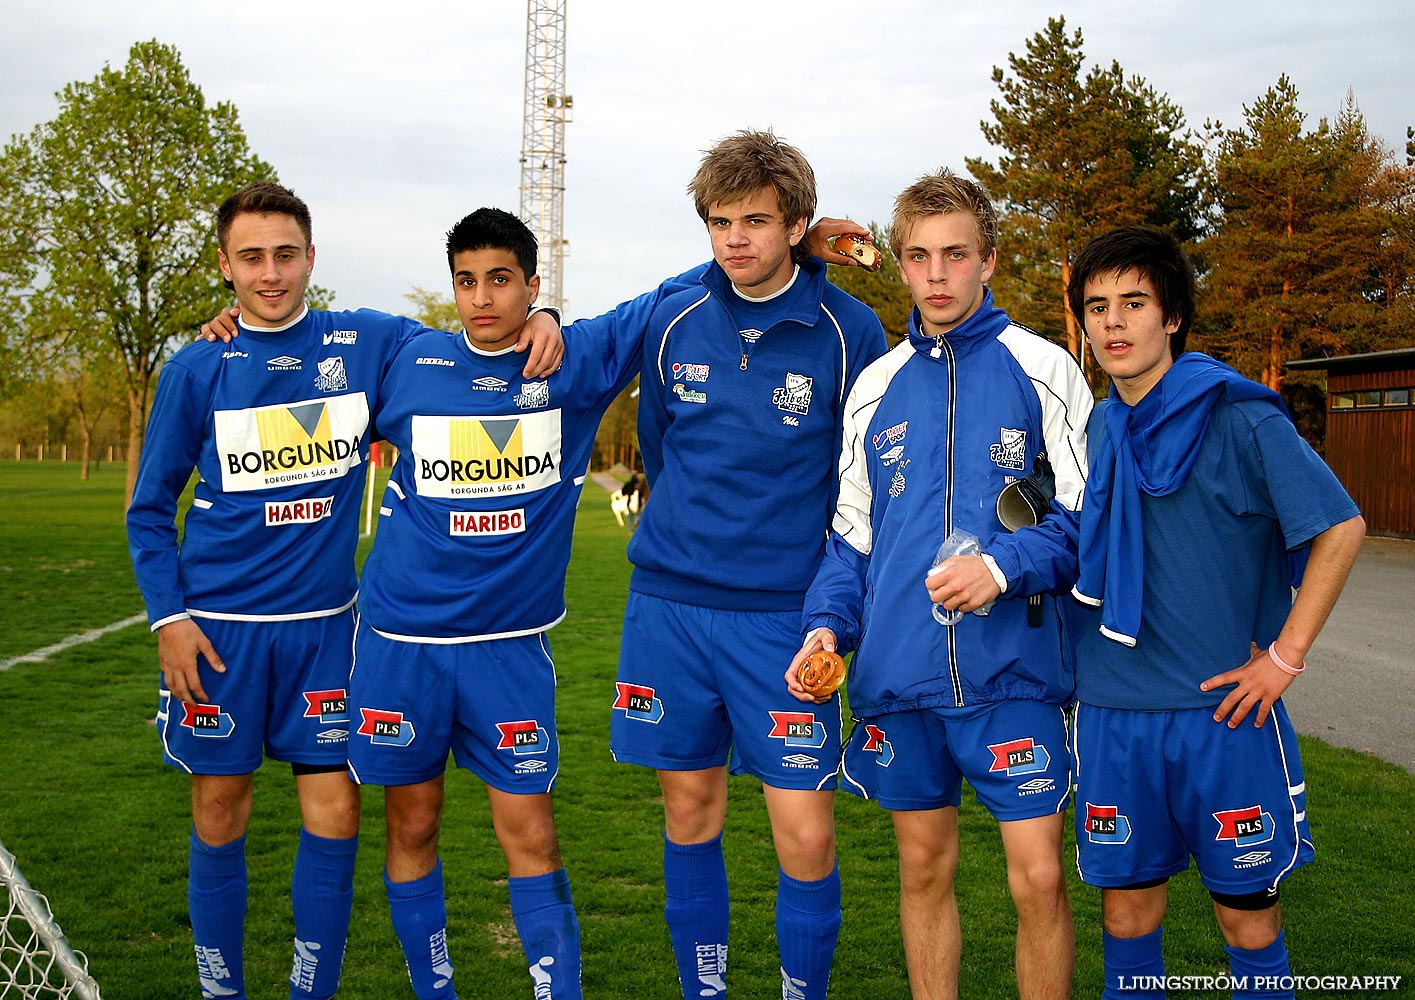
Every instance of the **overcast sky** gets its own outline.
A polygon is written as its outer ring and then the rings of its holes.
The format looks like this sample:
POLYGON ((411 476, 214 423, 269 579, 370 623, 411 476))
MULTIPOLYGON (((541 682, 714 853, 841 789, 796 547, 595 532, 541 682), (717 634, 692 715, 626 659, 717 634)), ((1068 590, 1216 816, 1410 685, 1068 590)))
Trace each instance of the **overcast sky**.
MULTIPOLYGON (((1374 133, 1401 150, 1415 115, 1415 9, 1408 0, 1202 0, 1147 4, 1116 0, 1045 4, 1024 0, 965 5, 932 0, 720 1, 694 5, 642 0, 568 0, 568 85, 576 115, 567 129, 566 284, 570 316, 594 314, 709 255, 707 238, 684 191, 703 149, 737 128, 772 128, 805 151, 817 171, 822 214, 886 221, 894 194, 920 174, 945 164, 962 172, 966 156, 992 155, 979 130, 998 91, 990 76, 1056 13, 1084 32, 1087 65, 1117 61, 1178 103, 1196 132, 1207 118, 1238 125, 1248 105, 1285 73, 1293 79, 1310 124, 1336 114, 1347 91, 1353 92, 1374 133)), ((93 79, 106 62, 120 69, 133 42, 153 38, 177 47, 209 101, 233 101, 254 151, 312 206, 318 253, 315 280, 335 293, 335 305, 403 311, 413 285, 442 290, 450 286, 441 241, 450 224, 481 205, 518 209, 526 7, 520 0, 370 4, 308 0, 276 4, 219 4, 198 0, 0 0, 0 139, 28 131, 57 113, 55 93, 70 81, 93 79)))

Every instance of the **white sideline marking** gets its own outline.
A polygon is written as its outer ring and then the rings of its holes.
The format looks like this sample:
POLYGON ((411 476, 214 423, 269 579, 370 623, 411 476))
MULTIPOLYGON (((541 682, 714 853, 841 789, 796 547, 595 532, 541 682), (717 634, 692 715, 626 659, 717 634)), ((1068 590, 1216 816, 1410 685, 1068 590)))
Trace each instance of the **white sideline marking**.
POLYGON ((18 664, 42 661, 53 655, 69 648, 95 640, 109 633, 123 629, 147 620, 147 614, 140 614, 100 628, 94 629, 68 637, 53 645, 7 660, 0 661, 0 671, 5 671, 18 664))

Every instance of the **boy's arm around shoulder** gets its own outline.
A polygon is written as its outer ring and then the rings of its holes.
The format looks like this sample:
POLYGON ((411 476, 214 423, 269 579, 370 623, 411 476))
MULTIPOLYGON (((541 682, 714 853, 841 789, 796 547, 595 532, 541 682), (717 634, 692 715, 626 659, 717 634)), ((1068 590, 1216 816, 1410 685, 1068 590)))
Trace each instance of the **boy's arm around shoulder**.
POLYGON ((667 279, 654 289, 621 303, 599 316, 577 320, 566 328, 567 338, 577 341, 590 340, 596 345, 609 384, 615 396, 630 383, 642 364, 645 341, 651 329, 656 329, 661 322, 656 315, 659 305, 677 293, 700 285, 700 278, 709 265, 700 264, 679 275, 667 279))

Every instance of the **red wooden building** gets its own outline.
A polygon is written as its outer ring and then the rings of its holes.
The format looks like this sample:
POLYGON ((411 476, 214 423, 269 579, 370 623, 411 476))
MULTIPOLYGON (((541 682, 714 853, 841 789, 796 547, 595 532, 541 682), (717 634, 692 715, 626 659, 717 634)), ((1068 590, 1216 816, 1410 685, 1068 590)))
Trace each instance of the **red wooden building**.
POLYGON ((1326 370, 1327 376, 1326 460, 1361 509, 1370 533, 1415 538, 1415 347, 1381 352, 1288 362, 1289 369, 1326 370))

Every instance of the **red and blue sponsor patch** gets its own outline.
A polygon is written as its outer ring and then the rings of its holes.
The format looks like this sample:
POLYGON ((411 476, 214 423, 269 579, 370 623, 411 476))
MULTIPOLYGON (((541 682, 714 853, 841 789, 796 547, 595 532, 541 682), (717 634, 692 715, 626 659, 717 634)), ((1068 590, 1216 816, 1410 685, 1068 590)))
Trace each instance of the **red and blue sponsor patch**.
POLYGON ((496 723, 496 727, 501 736, 496 749, 512 751, 517 755, 545 754, 548 749, 548 740, 545 732, 535 720, 520 720, 516 721, 496 723))
POLYGON ((203 704, 193 705, 182 702, 184 714, 180 725, 191 730, 194 736, 205 738, 227 738, 234 732, 235 724, 229 713, 222 712, 220 706, 215 704, 203 704))
POLYGON ((657 723, 664 717, 664 707, 662 701, 656 695, 654 687, 625 682, 616 682, 616 697, 612 708, 617 711, 623 710, 628 718, 647 723, 657 723))
POLYGON ((1051 759, 1044 746, 1030 737, 1026 737, 998 744, 989 745, 988 749, 993 753, 993 760, 989 772, 1005 771, 1009 776, 1033 773, 1046 770, 1051 759))
POLYGON ((1118 812, 1118 807, 1114 805, 1099 805, 1088 802, 1084 804, 1086 809, 1085 830, 1090 842, 1106 844, 1123 844, 1129 841, 1132 828, 1128 817, 1118 812))
POLYGON ((1236 847, 1245 847, 1268 842, 1273 839, 1275 828, 1271 814, 1264 812, 1259 804, 1238 809, 1225 810, 1212 813, 1213 818, 1219 823, 1219 829, 1215 836, 1216 841, 1232 841, 1236 847))
POLYGON ((826 729, 811 712, 786 712, 770 711, 773 727, 767 736, 782 739, 787 746, 798 747, 820 748, 824 746, 826 739, 826 729))
POLYGON ((362 721, 357 731, 359 735, 367 736, 374 745, 407 747, 415 737, 415 729, 411 721, 405 718, 402 712, 382 710, 360 707, 362 721))

